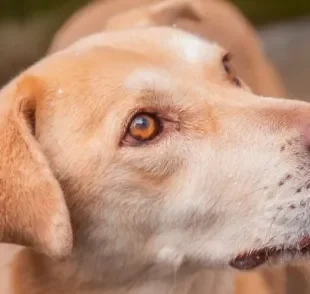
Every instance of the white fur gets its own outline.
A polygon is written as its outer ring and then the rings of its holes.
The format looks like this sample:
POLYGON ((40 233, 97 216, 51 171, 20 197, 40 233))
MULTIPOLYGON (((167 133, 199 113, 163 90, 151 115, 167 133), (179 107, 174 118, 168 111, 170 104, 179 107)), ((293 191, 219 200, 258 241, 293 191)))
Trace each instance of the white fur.
POLYGON ((176 33, 169 41, 169 45, 172 51, 185 61, 190 63, 195 64, 203 62, 207 62, 215 59, 219 52, 218 47, 216 44, 208 42, 193 35, 189 34, 180 35, 176 33))
POLYGON ((172 77, 169 72, 162 69, 150 68, 140 68, 142 69, 137 69, 132 73, 128 76, 125 82, 125 88, 132 90, 149 90, 166 91, 171 90, 175 87, 172 77))

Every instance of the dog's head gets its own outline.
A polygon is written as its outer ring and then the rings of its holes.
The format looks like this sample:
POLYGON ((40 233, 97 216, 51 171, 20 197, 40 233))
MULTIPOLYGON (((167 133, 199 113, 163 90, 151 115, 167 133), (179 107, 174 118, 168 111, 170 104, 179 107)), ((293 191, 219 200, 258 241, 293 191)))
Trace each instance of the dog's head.
MULTIPOLYGON (((75 256, 92 277, 121 279, 140 274, 144 269, 157 268, 161 274, 165 274, 164 268, 174 267, 196 268, 231 264, 240 268, 249 268, 266 261, 268 254, 278 253, 277 248, 289 251, 307 246, 310 232, 309 207, 310 194, 309 138, 310 106, 303 102, 257 97, 244 85, 230 65, 230 56, 221 48, 184 32, 167 28, 149 28, 102 34, 89 37, 46 59, 23 74, 4 89, 1 96, 15 101, 6 120, 6 127, 9 138, 14 135, 15 141, 1 139, 2 157, 10 158, 5 167, 11 174, 8 196, 14 192, 22 193, 32 182, 32 178, 53 185, 47 190, 61 193, 53 174, 61 186, 70 211, 75 237, 75 256), (27 97, 36 97, 36 104, 31 104, 35 127, 32 135, 19 106, 13 90, 17 86, 21 91, 26 84, 27 97), (13 178, 21 172, 27 178, 18 187, 14 186, 13 178), (40 91, 28 83, 29 77, 40 85, 40 91), (16 156, 15 150, 22 150, 23 154, 16 156)), ((36 205, 40 213, 48 202, 43 202, 43 195, 36 205)), ((49 196, 38 189, 34 191, 49 196)))

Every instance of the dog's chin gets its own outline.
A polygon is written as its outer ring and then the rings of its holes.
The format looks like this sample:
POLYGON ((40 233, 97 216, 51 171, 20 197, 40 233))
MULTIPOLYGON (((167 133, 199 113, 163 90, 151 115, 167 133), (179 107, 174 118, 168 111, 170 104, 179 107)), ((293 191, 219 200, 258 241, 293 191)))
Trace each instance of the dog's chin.
POLYGON ((294 257, 301 258, 310 255, 310 236, 307 236, 293 246, 288 246, 282 245, 262 248, 241 253, 235 258, 230 261, 229 264, 232 267, 239 270, 250 270, 262 265, 268 262, 275 263, 282 260, 287 259, 291 257, 296 258, 294 257))

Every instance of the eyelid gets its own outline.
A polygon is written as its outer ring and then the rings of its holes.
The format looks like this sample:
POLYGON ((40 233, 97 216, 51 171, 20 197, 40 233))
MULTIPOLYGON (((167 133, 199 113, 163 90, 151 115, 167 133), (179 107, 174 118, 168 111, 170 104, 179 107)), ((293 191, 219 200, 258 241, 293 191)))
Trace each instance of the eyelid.
POLYGON ((180 123, 179 119, 170 113, 165 113, 165 111, 157 108, 149 107, 145 107, 143 108, 133 109, 129 113, 128 117, 125 121, 123 127, 122 134, 120 140, 119 146, 131 146, 125 141, 127 134, 128 129, 130 126, 130 124, 135 117, 140 114, 145 114, 154 117, 159 120, 160 131, 153 139, 144 141, 142 144, 133 144, 132 146, 145 146, 156 143, 161 139, 168 135, 170 131, 175 130, 180 131, 180 123))
POLYGON ((130 110, 122 126, 122 136, 124 136, 127 130, 130 123, 133 119, 134 117, 140 113, 146 113, 150 115, 158 117, 159 119, 173 123, 179 124, 179 120, 175 117, 171 115, 165 115, 166 112, 169 112, 165 109, 158 109, 158 107, 141 107, 139 108, 135 108, 130 110))
POLYGON ((231 69, 229 66, 229 64, 231 61, 233 57, 233 54, 231 52, 227 52, 222 58, 222 62, 227 73, 230 73, 231 69))
POLYGON ((230 66, 230 63, 233 57, 233 54, 230 52, 229 52, 225 54, 222 59, 222 63, 227 74, 231 81, 232 82, 237 86, 240 87, 242 87, 242 84, 236 73, 234 68, 230 66))

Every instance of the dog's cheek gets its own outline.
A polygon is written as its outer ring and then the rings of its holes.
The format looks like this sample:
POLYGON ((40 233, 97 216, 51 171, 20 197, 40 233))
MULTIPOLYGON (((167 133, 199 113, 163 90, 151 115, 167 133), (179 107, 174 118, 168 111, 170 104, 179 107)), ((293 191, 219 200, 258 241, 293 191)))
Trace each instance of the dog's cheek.
POLYGON ((125 182, 138 181, 137 189, 142 186, 147 186, 160 188, 162 190, 169 189, 169 187, 176 179, 184 167, 186 157, 183 151, 179 146, 182 146, 182 142, 169 140, 160 142, 155 146, 145 146, 123 151, 121 155, 117 160, 116 164, 118 171, 126 178, 125 182))

